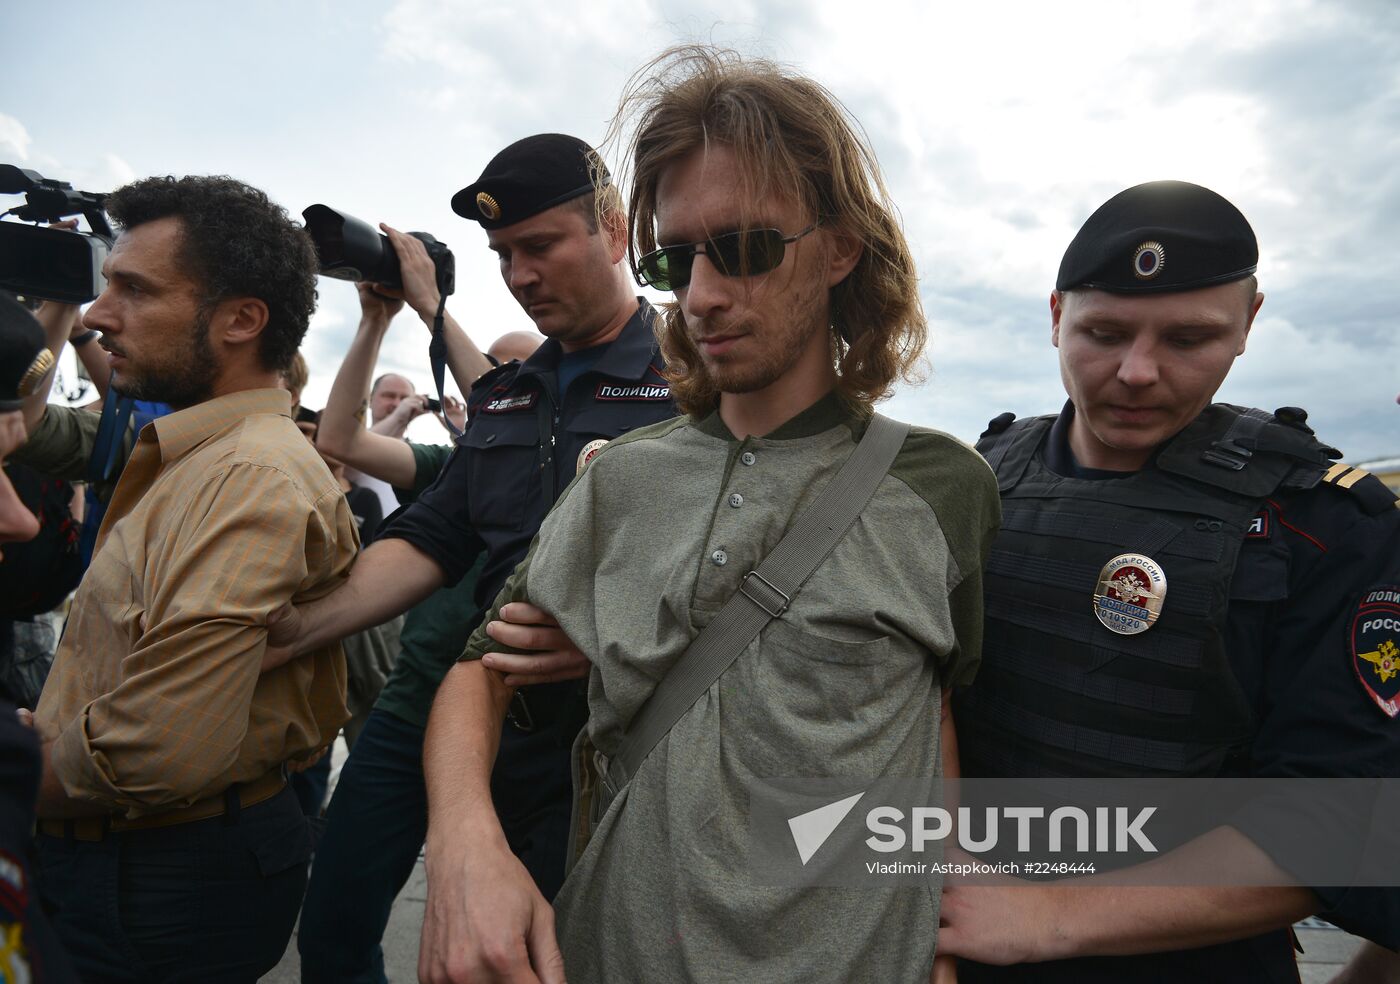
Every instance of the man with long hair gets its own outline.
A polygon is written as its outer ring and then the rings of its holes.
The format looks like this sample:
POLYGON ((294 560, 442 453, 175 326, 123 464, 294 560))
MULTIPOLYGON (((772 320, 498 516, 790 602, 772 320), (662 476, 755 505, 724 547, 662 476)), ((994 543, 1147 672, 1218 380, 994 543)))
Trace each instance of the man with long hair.
MULTIPOLYGON (((981 566, 1000 514, 991 472, 968 448, 938 431, 912 429, 855 521, 805 583, 673 724, 599 818, 556 902, 557 918, 505 846, 491 800, 489 772, 513 688, 481 659, 494 645, 480 629, 466 647, 453 706, 435 706, 424 757, 429 786, 429 899, 419 971, 424 980, 612 981, 755 980, 916 980, 930 974, 937 931, 937 883, 862 890, 759 885, 749 868, 747 779, 767 777, 933 776, 939 774, 943 693, 976 669, 982 632, 981 566)), ((670 51, 640 73, 624 97, 618 128, 634 118, 630 207, 634 267, 642 280, 676 295, 657 327, 673 392, 686 416, 625 435, 601 450, 556 507, 492 608, 527 600, 550 614, 591 661, 587 737, 602 763, 615 761, 639 714, 704 629, 795 524, 878 422, 871 409, 918 360, 926 332, 912 261, 870 150, 836 100, 817 83, 773 65, 703 48, 670 51)))

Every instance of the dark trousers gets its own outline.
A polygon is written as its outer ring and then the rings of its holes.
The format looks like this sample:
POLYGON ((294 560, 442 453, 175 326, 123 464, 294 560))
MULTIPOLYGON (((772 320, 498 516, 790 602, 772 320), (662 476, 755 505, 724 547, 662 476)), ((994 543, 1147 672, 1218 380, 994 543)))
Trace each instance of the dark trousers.
MULTIPOLYGON (((371 712, 345 763, 327 812, 327 828, 319 843, 298 931, 302 984, 381 984, 386 981, 381 943, 394 901, 410 876, 427 833, 427 804, 422 767, 423 729, 377 708, 371 712)), ((570 785, 568 746, 560 747, 557 726, 526 735, 507 723, 493 781, 493 794, 508 841, 547 898, 552 898, 562 884, 569 819, 570 785)))
POLYGON ((319 842, 298 931, 298 948, 301 958, 301 980, 307 984, 353 984, 385 981, 381 943, 393 902, 410 876, 426 835, 427 811, 422 762, 424 729, 377 709, 371 712, 345 763, 327 811, 325 832, 319 842))
POLYGON ((270 799, 220 817, 167 827, 111 834, 97 843, 44 835, 36 837, 36 884, 60 939, 85 984, 112 982, 220 982, 251 984, 278 964, 289 940, 305 885, 311 846, 307 823, 290 788, 270 799))

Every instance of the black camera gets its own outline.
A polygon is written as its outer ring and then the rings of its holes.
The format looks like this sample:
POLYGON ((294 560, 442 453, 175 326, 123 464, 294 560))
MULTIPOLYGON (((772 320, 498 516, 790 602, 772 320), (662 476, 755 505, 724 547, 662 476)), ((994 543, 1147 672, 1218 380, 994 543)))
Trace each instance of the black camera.
MULTIPOLYGON (((386 236, 364 221, 321 204, 315 204, 302 211, 305 226, 315 245, 321 274, 339 279, 369 283, 395 288, 403 286, 398 255, 386 236)), ((407 233, 423 242, 435 267, 438 290, 444 297, 453 293, 455 286, 455 260, 449 248, 424 231, 407 233)))
POLYGON ((103 209, 106 195, 74 190, 70 184, 43 177, 36 172, 11 165, 0 165, 0 194, 24 194, 26 203, 5 212, 27 222, 55 222, 78 214, 86 218, 91 231, 87 232, 0 221, 0 288, 27 297, 48 299, 69 303, 85 303, 98 297, 106 283, 101 270, 115 237, 103 209))
POLYGON ((426 400, 426 409, 431 412, 437 413, 442 411, 442 402, 436 398, 428 397, 426 400))

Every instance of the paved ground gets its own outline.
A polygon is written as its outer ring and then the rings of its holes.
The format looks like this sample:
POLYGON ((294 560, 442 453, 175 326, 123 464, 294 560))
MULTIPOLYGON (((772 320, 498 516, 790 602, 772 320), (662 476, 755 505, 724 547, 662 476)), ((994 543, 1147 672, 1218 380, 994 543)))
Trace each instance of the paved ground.
MULTIPOLYGON (((395 903, 384 945, 386 970, 392 984, 411 984, 415 981, 419 934, 426 895, 426 883, 421 859, 411 879, 395 903)), ((1335 928, 1309 928, 1299 927, 1298 934, 1305 951, 1299 958, 1302 984, 1326 984, 1360 945, 1359 940, 1335 928)), ((262 980, 271 984, 298 984, 299 964, 294 939, 280 965, 262 980)))

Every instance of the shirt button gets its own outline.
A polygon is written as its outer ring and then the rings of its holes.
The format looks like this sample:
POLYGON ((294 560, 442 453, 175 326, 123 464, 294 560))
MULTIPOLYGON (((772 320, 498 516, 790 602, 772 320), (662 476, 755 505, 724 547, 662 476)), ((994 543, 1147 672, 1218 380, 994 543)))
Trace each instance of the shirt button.
POLYGON ((738 508, 742 506, 744 502, 743 496, 739 493, 735 492, 728 497, 728 502, 731 507, 738 508))
POLYGON ((754 453, 747 451, 741 454, 740 461, 746 466, 751 466, 756 462, 756 457, 754 453))
POLYGON ((724 566, 727 562, 728 559, 727 554, 723 549, 716 549, 711 555, 712 562, 717 566, 724 566))

